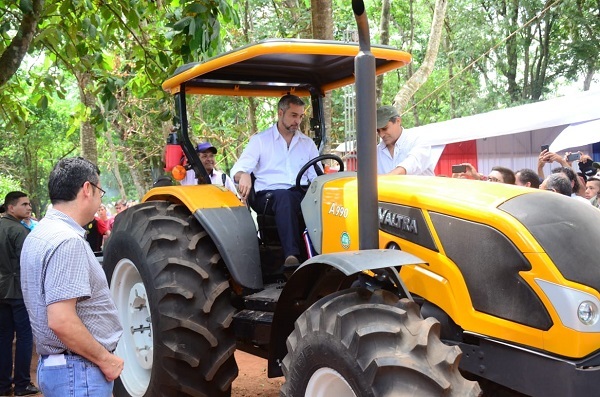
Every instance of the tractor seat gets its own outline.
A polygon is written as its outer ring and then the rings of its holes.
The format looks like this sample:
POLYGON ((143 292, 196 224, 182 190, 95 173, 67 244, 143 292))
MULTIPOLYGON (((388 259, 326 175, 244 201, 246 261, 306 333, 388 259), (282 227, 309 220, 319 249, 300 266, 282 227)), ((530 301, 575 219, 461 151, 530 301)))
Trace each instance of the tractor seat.
POLYGON ((256 208, 253 204, 256 198, 256 192, 254 188, 256 176, 252 173, 251 174, 252 187, 248 196, 247 201, 248 205, 254 209, 257 215, 257 221, 260 240, 262 245, 271 246, 281 246, 281 242, 279 236, 276 225, 275 216, 267 213, 268 208, 271 200, 272 194, 271 192, 266 193, 266 198, 267 200, 264 208, 256 208))
MULTIPOLYGON (((298 267, 297 265, 289 266, 284 266, 284 254, 276 222, 276 217, 269 210, 273 193, 269 192, 265 193, 266 202, 263 208, 257 208, 255 204, 257 195, 254 188, 255 176, 251 173, 252 187, 248 196, 247 201, 248 205, 256 212, 259 240, 259 248, 261 255, 263 266, 263 271, 267 274, 271 274, 285 272, 287 268, 291 273, 298 267)), ((305 227, 304 219, 301 214, 299 214, 299 223, 302 231, 305 227)))

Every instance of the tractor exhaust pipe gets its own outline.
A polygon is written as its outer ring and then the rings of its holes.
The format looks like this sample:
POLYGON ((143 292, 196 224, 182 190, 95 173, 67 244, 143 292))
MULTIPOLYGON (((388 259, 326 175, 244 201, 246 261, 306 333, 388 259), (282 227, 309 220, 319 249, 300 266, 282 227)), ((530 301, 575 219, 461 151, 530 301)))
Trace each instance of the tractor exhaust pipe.
POLYGON ((377 164, 376 141, 376 71, 375 58, 370 50, 370 41, 368 21, 363 0, 353 0, 352 5, 357 25, 359 41, 359 52, 355 59, 355 70, 357 145, 357 162, 358 166, 357 177, 359 229, 359 250, 377 249, 379 245, 378 232, 379 227, 378 222, 377 164))

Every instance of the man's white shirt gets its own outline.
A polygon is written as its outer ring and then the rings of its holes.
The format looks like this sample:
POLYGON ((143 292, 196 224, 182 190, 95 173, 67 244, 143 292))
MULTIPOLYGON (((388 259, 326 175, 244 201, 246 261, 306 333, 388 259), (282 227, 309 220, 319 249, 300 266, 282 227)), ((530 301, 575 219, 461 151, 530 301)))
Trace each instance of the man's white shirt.
MULTIPOLYGON (((234 183, 233 182, 230 177, 221 171, 215 169, 209 176, 212 184, 218 186, 224 186, 231 191, 237 195, 238 193, 234 183), (225 184, 223 184, 223 175, 225 175, 225 184)), ((197 183, 196 175, 192 168, 186 172, 185 178, 180 181, 181 185, 196 185, 197 183)))
POLYGON ((394 148, 394 155, 392 156, 382 140, 377 147, 377 154, 378 174, 384 174, 388 173, 398 166, 403 167, 408 175, 426 175, 433 176, 434 172, 435 164, 431 164, 431 147, 422 145, 419 136, 407 129, 403 129, 402 134, 396 142, 394 148))
MULTIPOLYGON (((276 124, 253 136, 231 171, 231 177, 241 171, 248 173, 253 173, 256 178, 254 185, 255 191, 285 189, 295 186, 297 174, 301 167, 319 154, 315 144, 312 139, 298 131, 294 135, 288 148, 287 143, 278 130, 276 124)), ((303 175, 301 183, 306 184, 317 176, 312 167, 303 175)))

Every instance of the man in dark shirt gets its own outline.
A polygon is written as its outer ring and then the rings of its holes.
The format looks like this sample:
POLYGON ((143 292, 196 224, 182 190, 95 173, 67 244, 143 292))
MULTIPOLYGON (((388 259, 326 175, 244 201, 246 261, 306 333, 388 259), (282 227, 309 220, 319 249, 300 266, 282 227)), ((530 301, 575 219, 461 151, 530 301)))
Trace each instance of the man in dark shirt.
POLYGON ((40 393, 38 389, 31 383, 30 374, 30 367, 32 355, 33 341, 32 331, 23 298, 20 281, 20 259, 22 246, 29 231, 20 221, 31 216, 31 205, 26 193, 14 191, 6 195, 4 206, 6 210, 5 216, 0 219, 0 396, 10 395, 14 383, 14 396, 22 396, 40 393), (14 364, 14 377, 12 377, 13 364, 12 343, 16 333, 16 348, 14 364))

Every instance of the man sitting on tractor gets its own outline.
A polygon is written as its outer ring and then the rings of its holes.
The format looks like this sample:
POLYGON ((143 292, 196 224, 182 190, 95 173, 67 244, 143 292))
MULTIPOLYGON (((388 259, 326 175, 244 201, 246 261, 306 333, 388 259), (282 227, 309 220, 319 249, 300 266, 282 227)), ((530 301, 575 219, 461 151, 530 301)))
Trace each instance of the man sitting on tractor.
MULTIPOLYGON (((246 200, 253 188, 251 173, 255 176, 254 186, 255 194, 248 204, 257 212, 275 216, 275 220, 285 259, 285 265, 298 265, 302 246, 299 216, 301 212, 300 203, 304 195, 303 191, 294 187, 297 174, 305 163, 319 155, 318 150, 313 140, 301 132, 299 128, 305 113, 305 104, 298 96, 288 94, 282 97, 278 104, 278 119, 276 124, 252 137, 231 171, 234 181, 238 183, 238 192, 246 200), (268 200, 269 205, 265 208, 268 200)), ((311 181, 317 174, 310 168, 302 179, 307 182, 311 181)))

